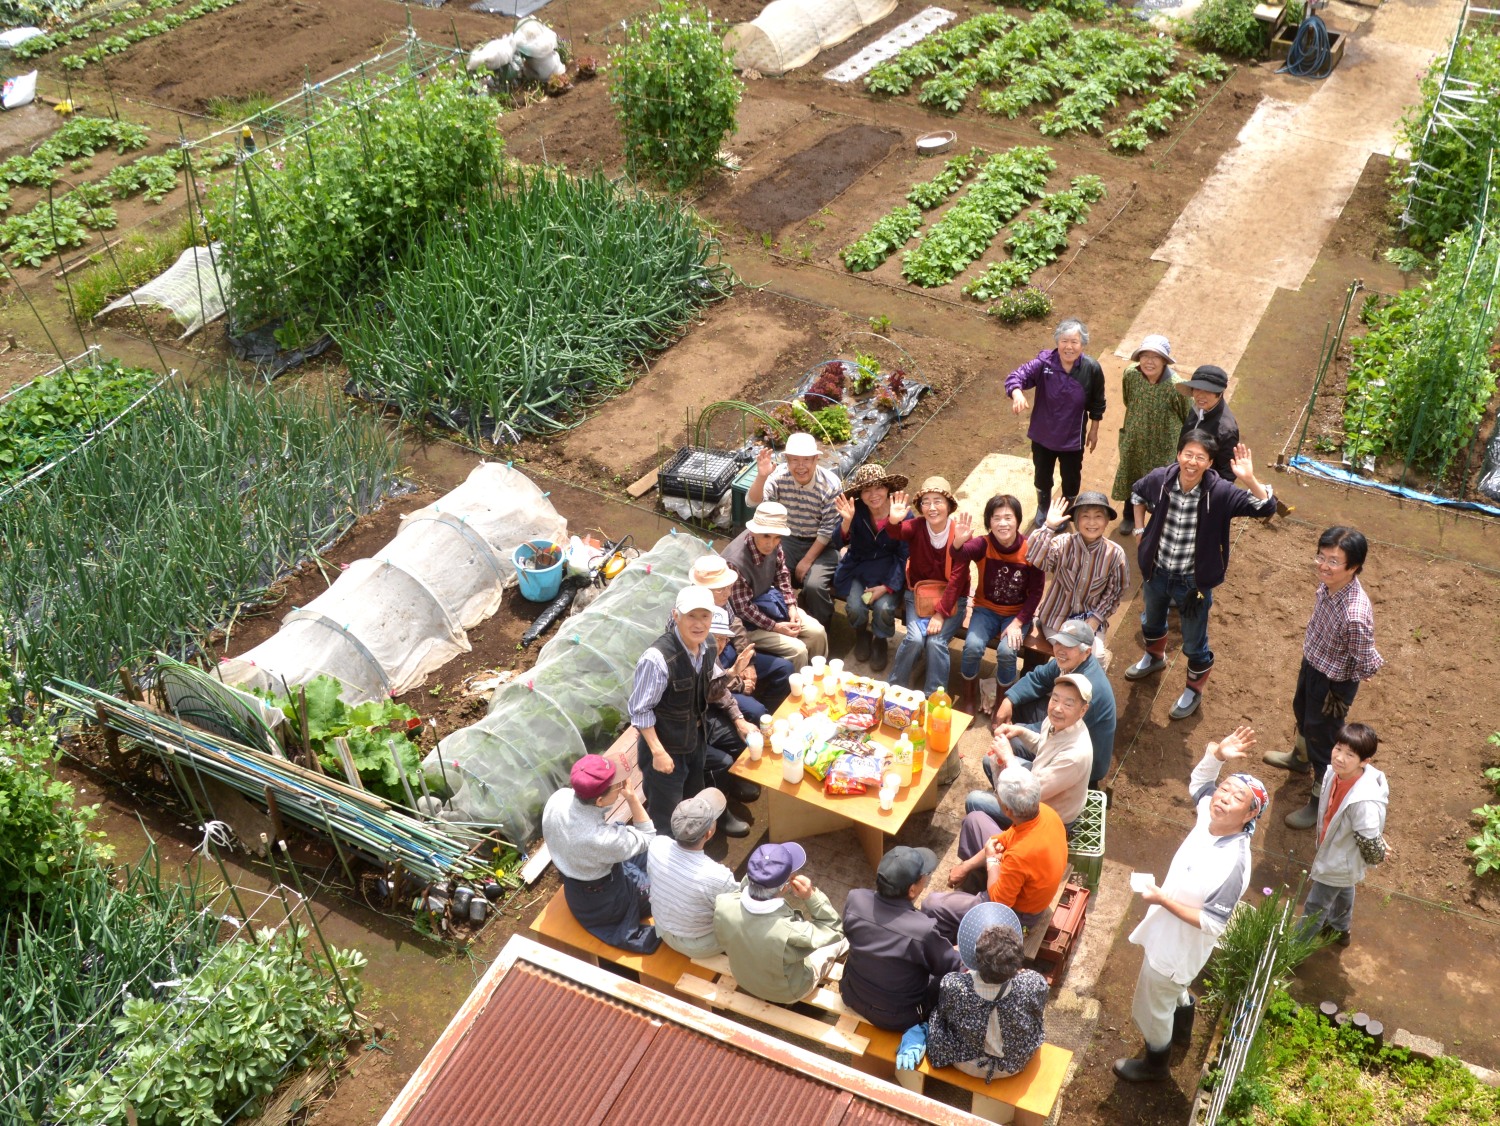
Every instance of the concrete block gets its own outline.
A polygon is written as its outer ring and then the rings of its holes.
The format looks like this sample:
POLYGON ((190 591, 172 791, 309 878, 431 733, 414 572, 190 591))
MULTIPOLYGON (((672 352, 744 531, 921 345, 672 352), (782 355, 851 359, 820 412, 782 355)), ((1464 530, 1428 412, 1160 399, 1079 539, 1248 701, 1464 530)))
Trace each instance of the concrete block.
POLYGON ((1500 1073, 1465 1061, 1464 1066, 1482 1083, 1488 1086, 1500 1088, 1500 1073))
POLYGON ((1413 1033, 1407 1030, 1398 1028, 1389 1041, 1394 1046, 1404 1048, 1413 1054, 1430 1060, 1446 1054, 1444 1045, 1440 1042, 1413 1033))

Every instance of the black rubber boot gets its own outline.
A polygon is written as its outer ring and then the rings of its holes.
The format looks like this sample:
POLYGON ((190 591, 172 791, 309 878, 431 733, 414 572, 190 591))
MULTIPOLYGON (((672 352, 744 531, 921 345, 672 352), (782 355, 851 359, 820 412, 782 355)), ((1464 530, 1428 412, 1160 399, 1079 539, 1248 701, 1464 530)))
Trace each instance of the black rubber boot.
POLYGON ((1117 1077, 1124 1081, 1134 1083, 1160 1081, 1171 1077, 1169 1065, 1170 1045, 1161 1049, 1153 1049, 1147 1046, 1142 1057, 1116 1060, 1113 1066, 1113 1070, 1117 1077))
POLYGON ((853 652, 855 660, 861 662, 867 662, 871 655, 872 637, 868 626, 855 630, 855 639, 853 652))
POLYGON ((729 837, 742 838, 749 835, 750 823, 739 817, 733 812, 727 809, 719 818, 718 827, 720 832, 729 837))
POLYGON ((1048 510, 1051 503, 1051 493, 1038 491, 1036 495, 1037 501, 1037 510, 1033 526, 1039 528, 1045 524, 1048 510))
POLYGON ((1190 993, 1188 1002, 1175 1008, 1172 1042, 1177 1045, 1188 1045, 1191 1040, 1195 1014, 1195 1005, 1196 999, 1190 993))

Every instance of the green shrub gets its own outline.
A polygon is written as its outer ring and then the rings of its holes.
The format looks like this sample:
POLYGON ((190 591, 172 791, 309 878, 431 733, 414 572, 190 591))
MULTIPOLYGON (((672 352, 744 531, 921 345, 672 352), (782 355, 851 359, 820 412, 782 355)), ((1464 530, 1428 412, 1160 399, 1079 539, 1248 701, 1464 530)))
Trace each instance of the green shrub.
POLYGON ((1188 18, 1187 31, 1188 37, 1195 46, 1233 57, 1258 58, 1265 52, 1265 39, 1263 27, 1254 14, 1254 6, 1251 0, 1205 0, 1188 18))
POLYGON ((502 142, 496 131, 494 101, 476 95, 476 85, 460 70, 442 69, 415 81, 402 71, 392 79, 347 91, 354 104, 285 144, 261 150, 239 165, 233 181, 216 186, 210 197, 209 221, 212 237, 224 241, 233 321, 242 329, 279 317, 289 322, 278 336, 287 345, 313 336, 343 302, 364 291, 385 260, 404 251, 425 224, 443 219, 475 189, 494 180, 499 171, 502 142))
POLYGON ((734 77, 732 57, 705 11, 676 0, 665 0, 658 12, 640 17, 626 26, 626 41, 609 56, 610 96, 624 135, 626 164, 632 175, 654 177, 674 191, 691 185, 720 163, 718 154, 725 137, 736 130, 735 114, 744 86, 734 77))
POLYGON ((1018 324, 1028 320, 1039 320, 1045 318, 1051 313, 1053 306, 1049 294, 1033 285, 1004 294, 988 312, 1007 324, 1018 324))

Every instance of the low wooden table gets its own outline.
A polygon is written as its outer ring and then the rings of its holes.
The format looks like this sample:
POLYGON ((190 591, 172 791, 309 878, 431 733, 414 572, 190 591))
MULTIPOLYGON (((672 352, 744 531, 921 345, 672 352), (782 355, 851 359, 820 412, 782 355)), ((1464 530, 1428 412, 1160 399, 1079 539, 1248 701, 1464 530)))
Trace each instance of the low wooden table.
MULTIPOLYGON (((797 784, 786 783, 782 776, 782 759, 767 749, 760 762, 754 763, 743 753, 731 769, 732 774, 761 785, 767 796, 769 837, 775 843, 852 828, 873 868, 877 868, 892 837, 899 832, 912 812, 935 809, 939 798, 935 778, 947 755, 926 754, 926 767, 912 785, 898 792, 891 811, 881 812, 876 789, 857 795, 824 795, 821 784, 805 773, 797 784)), ((971 715, 953 710, 949 754, 972 722, 971 715)), ((894 747, 900 734, 882 725, 873 732, 874 741, 889 749, 894 747)), ((776 719, 789 717, 798 710, 799 702, 789 699, 775 712, 776 719)))

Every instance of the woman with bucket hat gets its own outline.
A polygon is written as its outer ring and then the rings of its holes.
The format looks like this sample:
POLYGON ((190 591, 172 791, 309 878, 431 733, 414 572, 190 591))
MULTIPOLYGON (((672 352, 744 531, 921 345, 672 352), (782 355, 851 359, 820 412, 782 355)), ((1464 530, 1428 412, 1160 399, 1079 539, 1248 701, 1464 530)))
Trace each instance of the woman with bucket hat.
POLYGON ((886 530, 907 545, 905 616, 906 636, 897 650, 890 680, 910 689, 917 658, 926 653, 925 693, 947 685, 950 668, 949 642, 966 615, 971 568, 956 556, 956 549, 971 537, 971 518, 966 514, 956 514, 957 501, 945 477, 931 476, 924 481, 916 499, 917 514, 910 515, 907 493, 899 491, 893 495, 886 530))
POLYGON ((848 545, 833 576, 834 594, 845 601, 845 613, 855 633, 854 659, 869 662, 872 671, 883 671, 889 660, 889 640, 894 636, 896 615, 904 596, 907 546, 885 528, 892 491, 905 489, 909 479, 905 475, 887 473, 882 465, 866 462, 853 473, 835 504, 842 520, 842 539, 848 545))
POLYGON ((1132 484, 1151 470, 1175 460, 1177 438, 1190 410, 1189 399, 1177 390, 1178 380, 1172 367, 1171 344, 1164 335, 1148 335, 1134 352, 1122 378, 1122 396, 1125 407, 1125 417, 1119 433, 1119 462, 1111 496, 1117 502, 1128 502, 1132 484))
POLYGON ((1107 537, 1108 525, 1119 516, 1102 492, 1086 491, 1071 501, 1060 498, 1054 501, 1044 517, 1043 525, 1028 538, 1027 562, 1051 574, 1050 581, 1035 612, 1035 623, 1044 637, 1055 632, 1070 620, 1084 620, 1099 638, 1107 631, 1109 620, 1120 604, 1130 569, 1123 548, 1107 537), (1061 533, 1070 519, 1078 531, 1072 533, 1061 533))

